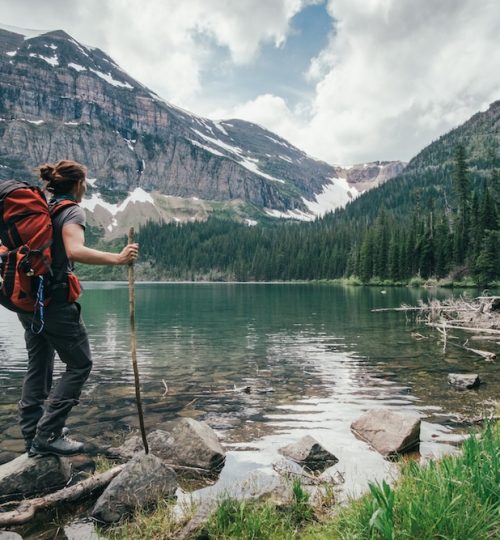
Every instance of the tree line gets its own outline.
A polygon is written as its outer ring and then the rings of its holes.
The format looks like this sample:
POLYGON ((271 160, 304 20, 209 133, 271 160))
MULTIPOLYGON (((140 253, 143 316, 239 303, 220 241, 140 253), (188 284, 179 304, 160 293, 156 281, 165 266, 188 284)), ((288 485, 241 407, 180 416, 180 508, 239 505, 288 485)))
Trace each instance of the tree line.
MULTIPOLYGON (((499 182, 498 167, 492 167, 488 176, 472 181, 464 147, 458 145, 447 182, 452 190, 431 182, 419 199, 387 209, 377 189, 362 196, 365 200, 355 201, 343 209, 310 223, 281 223, 274 226, 251 226, 213 217, 204 223, 172 224, 149 222, 140 229, 141 256, 150 260, 157 278, 190 279, 210 278, 246 281, 330 279, 354 277, 364 283, 387 280, 404 283, 416 276, 426 279, 450 277, 455 280, 470 277, 483 286, 500 278, 500 236, 498 190, 499 182), (372 205, 378 200, 380 204, 375 214, 372 205), (369 206, 370 212, 363 213, 362 208, 369 206)), ((398 188, 404 198, 404 184, 398 188)), ((390 193, 390 182, 384 186, 390 193)))

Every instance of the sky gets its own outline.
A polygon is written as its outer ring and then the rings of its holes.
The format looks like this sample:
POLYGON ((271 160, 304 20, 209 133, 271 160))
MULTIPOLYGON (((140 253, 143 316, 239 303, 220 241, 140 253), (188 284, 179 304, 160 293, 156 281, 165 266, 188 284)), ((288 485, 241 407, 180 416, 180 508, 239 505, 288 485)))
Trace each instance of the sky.
POLYGON ((140 0, 0 0, 0 23, 31 29, 63 29, 80 42, 103 49, 128 73, 170 102, 200 115, 216 119, 240 118, 255 122, 280 135, 313 156, 333 164, 347 165, 378 160, 410 160, 418 151, 500 97, 500 1, 489 0, 140 0))

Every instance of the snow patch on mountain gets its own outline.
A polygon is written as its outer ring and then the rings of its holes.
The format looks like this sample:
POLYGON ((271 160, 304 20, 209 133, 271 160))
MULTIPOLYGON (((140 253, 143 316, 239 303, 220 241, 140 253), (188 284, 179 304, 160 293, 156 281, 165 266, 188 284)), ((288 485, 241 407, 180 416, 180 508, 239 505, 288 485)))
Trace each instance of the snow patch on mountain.
POLYGON ((346 179, 340 178, 332 178, 330 183, 323 186, 323 191, 320 193, 315 195, 315 201, 310 201, 304 198, 303 201, 311 213, 319 217, 323 216, 326 213, 344 206, 359 195, 359 191, 355 188, 349 185, 346 179))
POLYGON ((315 216, 302 211, 298 209, 290 210, 283 212, 278 210, 272 209, 265 209, 266 214, 270 216, 275 218, 286 219, 292 219, 302 221, 310 221, 314 220, 315 216))
POLYGON ((40 54, 34 53, 30 53, 29 56, 43 60, 49 64, 54 67, 59 66, 59 61, 57 55, 55 55, 52 57, 47 57, 40 54))
POLYGON ((260 170, 257 165, 259 159, 248 157, 243 154, 243 150, 239 147, 228 144, 221 140, 209 136, 194 128, 191 128, 193 132, 197 134, 198 136, 236 156, 237 160, 236 161, 245 168, 258 175, 270 180, 285 184, 284 180, 272 176, 260 170))
POLYGON ((86 71, 86 68, 83 66, 82 65, 71 62, 69 64, 68 62, 68 67, 69 67, 77 71, 77 72, 86 71))
POLYGON ((190 139, 190 142, 194 145, 207 151, 217 156, 226 157, 224 154, 208 146, 202 144, 195 140, 190 139))
POLYGON ((224 135, 229 136, 229 135, 225 129, 222 124, 222 121, 213 121, 213 123, 217 129, 221 131, 224 135))
POLYGON ((136 188, 133 192, 129 193, 125 200, 119 204, 114 204, 104 201, 100 195, 95 193, 89 198, 85 198, 80 204, 81 207, 90 211, 90 212, 94 212, 97 206, 99 206, 106 210, 113 216, 126 210, 126 209, 129 204, 142 203, 150 203, 154 206, 154 201, 151 195, 141 188, 136 188))
POLYGON ((91 68, 89 68, 89 70, 96 74, 99 77, 107 82, 113 86, 121 88, 133 89, 133 86, 128 83, 129 82, 124 82, 114 79, 110 73, 104 73, 98 70, 91 68))
POLYGON ((266 135, 265 134, 266 138, 267 138, 273 142, 289 149, 293 149, 293 147, 282 141, 280 141, 270 136, 266 135))

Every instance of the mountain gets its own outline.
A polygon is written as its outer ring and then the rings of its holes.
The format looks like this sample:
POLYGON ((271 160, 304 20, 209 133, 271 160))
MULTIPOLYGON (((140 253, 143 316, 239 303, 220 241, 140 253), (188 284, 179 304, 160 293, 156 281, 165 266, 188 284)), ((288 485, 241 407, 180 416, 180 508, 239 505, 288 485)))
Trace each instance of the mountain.
MULTIPOLYGON (((500 277, 500 175, 499 146, 500 102, 494 102, 490 107, 432 143, 415 156, 402 173, 379 187, 366 192, 342 208, 310 223, 284 224, 274 227, 251 227, 210 218, 204 225, 193 223, 180 227, 150 223, 141 228, 139 238, 146 279, 217 280, 295 280, 349 278, 355 283, 382 284, 420 282, 429 279, 444 279, 449 283, 458 282, 491 287, 500 277)), ((361 182, 366 165, 355 170, 356 177, 361 182)))
POLYGON ((435 208, 449 210, 455 206, 455 192, 452 179, 454 173, 456 152, 459 145, 464 148, 469 171, 468 175, 472 190, 478 191, 484 181, 488 182, 492 190, 498 192, 500 188, 500 99, 490 104, 487 110, 476 113, 468 120, 430 144, 418 153, 408 164, 400 174, 394 176, 389 183, 383 185, 377 189, 365 193, 345 209, 348 216, 362 216, 366 219, 373 220, 382 206, 402 217, 409 216, 414 210, 435 208))
POLYGON ((171 105, 125 72, 104 51, 78 42, 62 30, 41 32, 1 26, 0 34, 0 180, 10 178, 33 179, 33 169, 40 163, 70 158, 88 165, 91 188, 85 204, 91 224, 100 228, 109 237, 122 233, 132 214, 136 224, 147 220, 184 221, 204 219, 211 213, 225 213, 250 224, 266 217, 284 217, 307 220, 346 203, 364 191, 392 177, 404 168, 401 162, 379 162, 344 168, 314 159, 279 136, 255 124, 235 119, 215 121, 200 117, 171 105))

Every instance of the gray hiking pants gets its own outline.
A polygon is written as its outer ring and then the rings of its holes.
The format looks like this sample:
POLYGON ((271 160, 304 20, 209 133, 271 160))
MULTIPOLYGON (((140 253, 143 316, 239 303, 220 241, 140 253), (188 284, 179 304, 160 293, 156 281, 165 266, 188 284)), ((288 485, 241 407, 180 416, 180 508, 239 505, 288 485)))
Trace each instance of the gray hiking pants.
POLYGON ((60 434, 71 408, 78 403, 83 384, 87 379, 92 367, 90 348, 86 328, 80 316, 80 304, 52 303, 45 309, 45 326, 40 334, 33 333, 31 329, 33 314, 17 314, 25 330, 25 338, 28 355, 28 369, 24 379, 21 399, 18 404, 19 422, 23 436, 27 441, 32 440, 36 433, 45 438, 53 434, 60 434), (55 351, 66 365, 66 369, 55 388, 51 392, 55 351), (44 408, 44 402, 47 398, 51 395, 44 408))

